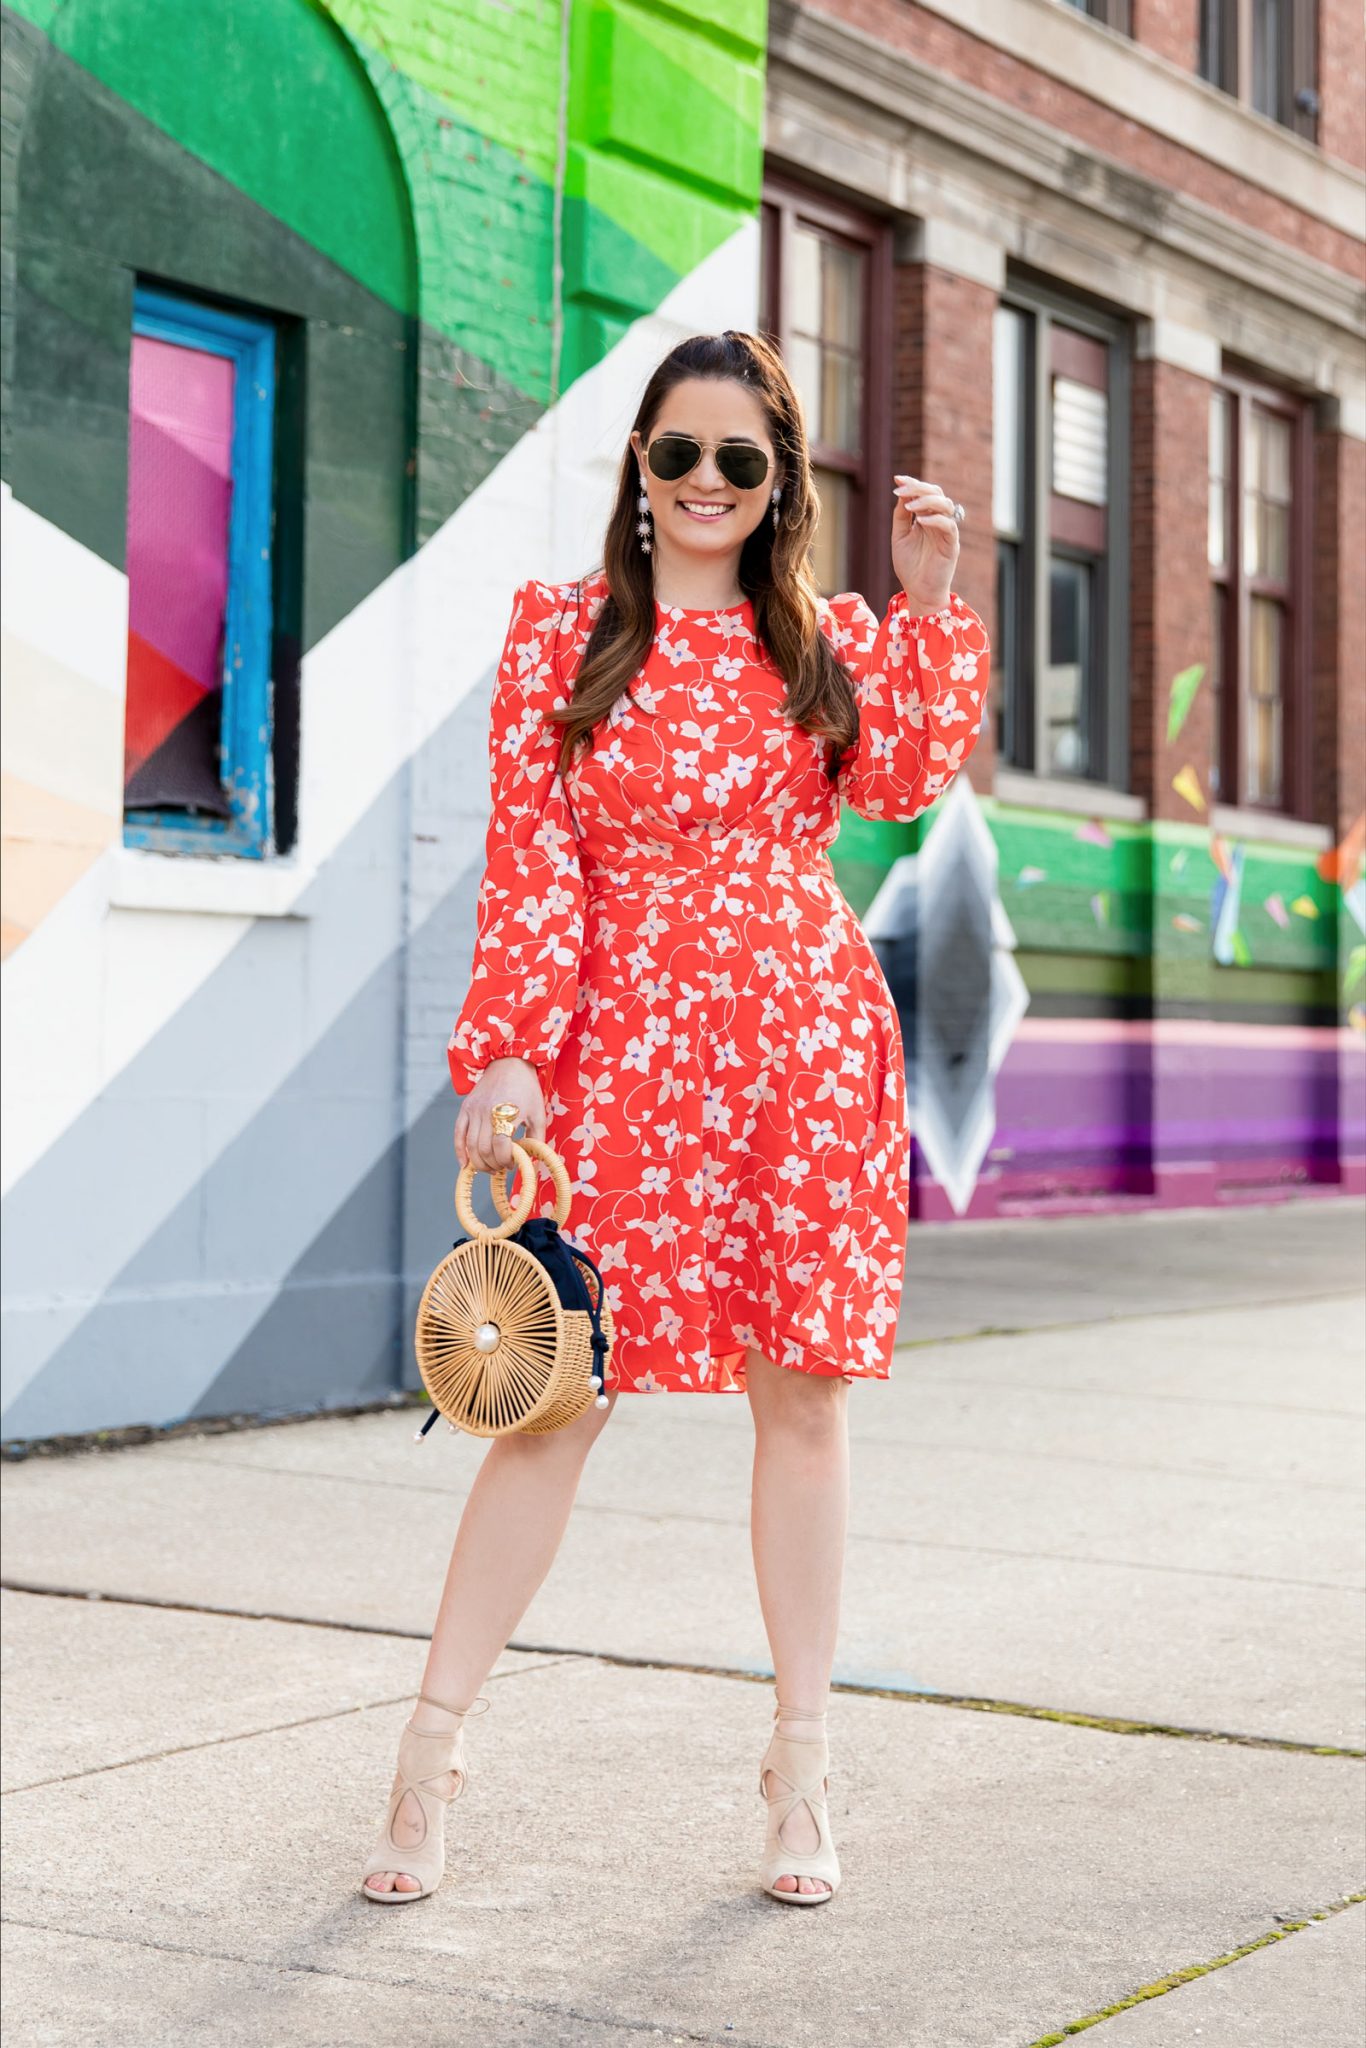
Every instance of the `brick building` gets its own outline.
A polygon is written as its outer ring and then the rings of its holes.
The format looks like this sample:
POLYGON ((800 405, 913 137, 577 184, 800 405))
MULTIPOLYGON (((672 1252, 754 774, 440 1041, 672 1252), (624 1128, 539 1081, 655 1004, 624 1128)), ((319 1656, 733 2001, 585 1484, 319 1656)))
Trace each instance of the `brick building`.
MULTIPOLYGON (((996 1082, 996 1126, 971 1213, 1104 1202, 1213 1201, 1271 1189, 1362 1185, 1362 814, 1366 799, 1366 388, 1362 378, 1363 60, 1358 10, 1346 0, 1256 10, 1214 0, 967 0, 830 0, 771 10, 768 64, 766 318, 806 356, 815 243, 865 278, 861 432, 855 456, 832 449, 848 530, 834 580, 885 594, 881 477, 892 467, 944 482, 968 506, 959 587, 994 623, 995 703, 991 734, 970 765, 999 851, 999 885, 1030 1002, 996 1082), (865 476, 879 501, 865 527, 865 476)), ((864 894, 917 831, 848 821, 839 842, 864 894)), ((919 1213, 947 1213, 922 1160, 919 1213)))
POLYGON ((968 508, 959 588, 994 624, 997 695, 968 796, 924 830, 846 818, 835 855, 847 893, 899 959, 892 884, 918 875, 920 977, 905 1013, 918 1082, 915 1217, 1337 1190, 1361 1179, 1363 467, 1361 34, 1347 0, 1096 0, 871 0, 819 7, 650 0, 250 0, 207 12, 169 0, 22 0, 4 10, 3 479, 5 546, 5 1437, 374 1399, 409 1374, 414 1292, 450 1240, 451 1108, 443 1046, 468 968, 485 827, 487 694, 516 582, 590 567, 619 453, 649 368, 682 333, 761 323, 779 336, 805 399, 822 479, 821 583, 886 601, 890 471, 944 480, 968 508))

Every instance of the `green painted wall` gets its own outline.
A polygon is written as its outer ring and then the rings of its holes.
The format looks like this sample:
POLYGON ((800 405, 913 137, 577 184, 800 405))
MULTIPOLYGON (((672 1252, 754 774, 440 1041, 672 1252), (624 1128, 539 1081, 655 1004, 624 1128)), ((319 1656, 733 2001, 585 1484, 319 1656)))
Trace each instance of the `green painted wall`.
POLYGON ((392 174, 397 152, 381 108, 368 90, 346 89, 336 75, 357 61, 321 8, 297 0, 214 0, 221 26, 212 39, 215 91, 204 91, 205 38, 199 10, 181 0, 137 0, 136 6, 77 0, 56 8, 47 0, 16 0, 15 11, 44 29, 56 46, 189 152, 388 304, 402 311, 416 311, 416 275, 405 194, 392 174), (336 120, 339 92, 348 100, 346 122, 336 120), (240 108, 251 103, 257 117, 243 122, 240 108))
MULTIPOLYGON (((1057 1013, 1071 995, 1083 1011, 1102 1001, 1189 1014, 1250 1015, 1323 1022, 1363 997, 1366 963, 1358 928, 1342 908, 1341 889, 1321 876, 1315 853, 1256 840, 1242 841, 1243 872, 1232 962, 1223 965, 1213 957, 1213 897, 1222 872, 1215 852, 1230 866, 1236 842, 1222 842, 1200 825, 1101 820, 1005 805, 991 798, 982 801, 998 849, 1000 897, 1016 934, 1019 962, 1028 984, 1057 1013)), ((835 856, 842 887, 857 911, 866 911, 893 860, 916 851, 934 816, 905 826, 843 815, 835 856)))
MULTIPOLYGON (((311 270, 328 263, 380 303, 417 316, 412 531, 419 544, 435 532, 567 387, 666 297, 683 274, 754 217, 759 186, 766 9, 756 0, 677 0, 668 5, 578 0, 566 23, 557 0, 273 0, 218 0, 208 33, 203 12, 178 0, 21 0, 7 18, 35 27, 133 117, 221 181, 222 236, 271 240, 250 222, 253 209, 312 251, 311 270), (368 82, 344 122, 334 118, 339 74, 368 82), (224 89, 202 92, 204 63, 211 58, 224 89), (243 91, 268 118, 240 119, 243 91)), ((116 336, 124 308, 111 304, 104 325, 116 336)), ((173 243, 150 219, 144 244, 173 243)))

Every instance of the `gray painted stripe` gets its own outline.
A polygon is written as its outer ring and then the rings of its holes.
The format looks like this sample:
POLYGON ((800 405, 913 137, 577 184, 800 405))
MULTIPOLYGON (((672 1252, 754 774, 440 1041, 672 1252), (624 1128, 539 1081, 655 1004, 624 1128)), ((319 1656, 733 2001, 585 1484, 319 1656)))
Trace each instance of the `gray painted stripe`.
POLYGON ((384 789, 307 893, 308 918, 257 921, 201 988, 21 1181, 4 1201, 4 1352, 9 1395, 2 1428, 8 1438, 171 1420, 230 1408, 354 1400, 395 1382, 401 1272, 430 1267, 452 1241, 450 1090, 443 1049, 469 962, 487 813, 453 805, 484 777, 490 674, 384 789), (445 794, 440 843, 423 845, 420 871, 406 872, 402 859, 413 787, 445 794), (239 1129, 243 1097, 254 1105, 239 1129))

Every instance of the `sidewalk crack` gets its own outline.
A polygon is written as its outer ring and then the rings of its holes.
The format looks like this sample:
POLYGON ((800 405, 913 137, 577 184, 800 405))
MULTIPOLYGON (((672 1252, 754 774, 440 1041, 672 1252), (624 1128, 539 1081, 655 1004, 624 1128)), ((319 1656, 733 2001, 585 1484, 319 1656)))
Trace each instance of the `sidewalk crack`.
POLYGON ((1026 2044, 1026 2048, 1054 2048, 1107 2019, 1168 1993, 1337 1914, 1366 1900, 1366 1891, 1359 1891, 1341 1898, 1324 1909, 1311 1912, 1305 1918, 1286 1922, 1249 1942, 1206 1962, 1187 1966, 1136 1990, 1107 2006, 1071 2022, 1026 2044))
MULTIPOLYGON (((399 1705, 416 1697, 412 1689, 397 1696, 360 1702, 352 1706, 327 1711, 133 1755, 107 1763, 5 1787, 0 1793, 2 1799, 190 1754, 324 1723, 399 1705)), ((569 1656, 539 1656, 532 1665, 490 1674, 486 1683, 491 1684, 521 1677, 530 1669, 545 1669, 562 1662, 577 1661, 569 1656)), ((279 1622, 281 1617, 241 1617, 279 1622)), ((217 1615, 222 1610, 194 1610, 217 1615)))
MULTIPOLYGON (((1052 1722, 1102 1733, 1152 1737, 1357 1761, 1366 1759, 1366 1748, 1066 1710, 1023 1702, 883 1684, 836 1676, 831 1682, 831 1693, 1052 1722)), ((0 1589, 38 1597, 108 1602, 113 1604, 381 1636, 396 1640, 428 1641, 428 1631, 386 1625, 187 1602, 157 1596, 88 1591, 0 1579, 0 1589)), ((506 1646, 507 1652, 544 1660, 543 1664, 500 1674, 501 1679, 515 1678, 559 1662, 596 1663, 614 1668, 669 1672, 767 1686, 775 1680, 771 1670, 598 1650, 564 1644, 529 1643, 513 1638, 506 1646)))

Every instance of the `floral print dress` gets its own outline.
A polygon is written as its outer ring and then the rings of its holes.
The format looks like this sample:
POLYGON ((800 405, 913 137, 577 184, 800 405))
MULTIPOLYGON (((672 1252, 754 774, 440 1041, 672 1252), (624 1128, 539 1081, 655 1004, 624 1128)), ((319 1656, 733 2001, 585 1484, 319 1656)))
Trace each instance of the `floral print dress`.
MULTIPOLYGON (((974 745, 986 702, 989 648, 983 621, 954 593, 941 611, 917 617, 899 591, 881 622, 856 592, 821 601, 821 625, 852 676, 861 732, 830 779, 826 745, 782 717, 785 685, 757 645, 751 603, 724 612, 657 607, 656 639, 641 671, 563 778, 556 767, 561 733, 541 712, 567 697, 607 586, 601 572, 574 585, 521 584, 492 694, 491 805, 471 983, 447 1049, 454 1090, 467 1095, 488 1061, 514 1053, 535 1063, 547 1102, 547 1139, 565 1162, 574 1189, 567 1233, 600 1267, 617 1332, 608 1382, 620 1391, 742 1391, 748 1346, 784 1367, 826 1376, 888 1378, 899 1310, 908 1219, 910 1133, 899 1020, 876 954, 836 883, 829 853, 843 802, 868 819, 911 820, 943 791, 974 745)), ((554 1187, 542 1174, 534 1213, 551 1213, 554 1187)))

